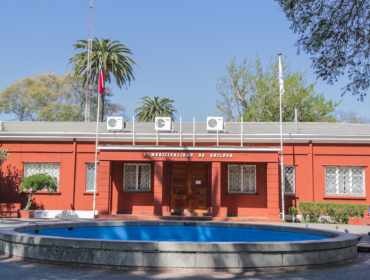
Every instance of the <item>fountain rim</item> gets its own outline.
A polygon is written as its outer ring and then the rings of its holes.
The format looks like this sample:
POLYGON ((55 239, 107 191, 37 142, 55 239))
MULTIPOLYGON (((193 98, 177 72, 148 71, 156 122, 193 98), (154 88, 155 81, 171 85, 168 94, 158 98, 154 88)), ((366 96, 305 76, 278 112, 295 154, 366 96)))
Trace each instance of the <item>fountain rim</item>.
POLYGON ((114 249, 116 245, 121 249, 127 251, 145 250, 148 246, 157 248, 154 251, 178 251, 181 246, 181 251, 204 252, 216 251, 219 252, 226 251, 243 252, 247 251, 254 252, 274 252, 327 250, 353 246, 357 244, 357 236, 352 234, 326 230, 301 227, 295 227, 253 223, 222 222, 182 221, 165 221, 121 220, 119 221, 93 221, 85 222, 77 221, 62 223, 41 223, 37 226, 33 224, 29 225, 13 226, 0 228, 0 239, 7 242, 20 243, 34 245, 57 246, 79 248, 114 249), (312 234, 328 237, 330 238, 319 240, 289 241, 253 242, 205 242, 183 241, 135 241, 98 239, 76 238, 70 238, 51 236, 42 236, 35 234, 24 233, 24 231, 32 231, 38 229, 56 229, 76 227, 131 226, 137 225, 159 225, 200 226, 246 228, 261 230, 281 231, 290 232, 312 234))

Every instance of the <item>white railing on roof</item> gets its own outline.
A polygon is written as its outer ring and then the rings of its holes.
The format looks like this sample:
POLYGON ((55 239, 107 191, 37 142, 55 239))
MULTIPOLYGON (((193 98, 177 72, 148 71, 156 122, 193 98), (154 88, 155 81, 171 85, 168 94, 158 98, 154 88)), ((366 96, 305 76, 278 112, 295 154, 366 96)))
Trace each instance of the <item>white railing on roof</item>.
MULTIPOLYGON (((243 132, 243 120, 241 120, 240 133, 230 133, 225 130, 213 130, 206 133, 197 133, 196 128, 195 117, 193 117, 192 128, 192 133, 184 133, 182 126, 182 117, 180 117, 179 126, 179 130, 173 130, 173 124, 171 131, 165 131, 145 132, 135 132, 135 116, 133 116, 132 131, 114 132, 114 135, 117 140, 127 140, 131 139, 134 146, 138 140, 155 142, 157 146, 162 142, 169 141, 173 142, 178 141, 181 147, 184 141, 188 142, 192 142, 193 146, 195 147, 197 141, 206 142, 214 142, 218 147, 220 142, 236 142, 240 140, 240 146, 243 147, 246 138, 243 132)), ((101 133, 101 138, 105 138, 105 136, 109 136, 113 133, 101 133)), ((272 134, 265 134, 270 136, 272 134)))

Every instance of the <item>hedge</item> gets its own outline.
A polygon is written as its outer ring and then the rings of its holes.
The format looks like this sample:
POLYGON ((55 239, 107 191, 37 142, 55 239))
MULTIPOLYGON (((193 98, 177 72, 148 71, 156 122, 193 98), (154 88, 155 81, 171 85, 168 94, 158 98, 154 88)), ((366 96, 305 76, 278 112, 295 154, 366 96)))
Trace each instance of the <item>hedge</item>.
POLYGON ((299 202, 298 207, 302 214, 303 219, 308 220, 311 222, 320 222, 343 223, 348 223, 348 217, 364 217, 364 210, 368 210, 369 206, 364 204, 335 203, 319 202, 314 203, 312 202, 299 202), (326 216, 331 219, 322 218, 326 216))

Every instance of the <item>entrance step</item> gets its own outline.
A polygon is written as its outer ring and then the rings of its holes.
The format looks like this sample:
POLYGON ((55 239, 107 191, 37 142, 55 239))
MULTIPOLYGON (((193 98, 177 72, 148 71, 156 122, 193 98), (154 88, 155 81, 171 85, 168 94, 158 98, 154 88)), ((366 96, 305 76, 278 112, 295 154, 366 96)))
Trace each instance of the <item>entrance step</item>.
POLYGON ((244 222, 265 223, 280 223, 284 222, 280 219, 276 219, 263 217, 222 217, 200 216, 164 216, 142 215, 118 214, 114 214, 110 215, 96 215, 95 218, 102 219, 111 219, 134 220, 168 220, 191 221, 214 221, 237 222, 244 222))
POLYGON ((201 221, 211 221, 213 217, 209 216, 164 216, 144 215, 138 215, 120 214, 116 214, 114 215, 96 215, 95 218, 102 219, 113 219, 134 220, 182 220, 201 221))
POLYGON ((211 217, 211 213, 203 212, 172 212, 171 211, 170 216, 174 216, 191 217, 211 217))

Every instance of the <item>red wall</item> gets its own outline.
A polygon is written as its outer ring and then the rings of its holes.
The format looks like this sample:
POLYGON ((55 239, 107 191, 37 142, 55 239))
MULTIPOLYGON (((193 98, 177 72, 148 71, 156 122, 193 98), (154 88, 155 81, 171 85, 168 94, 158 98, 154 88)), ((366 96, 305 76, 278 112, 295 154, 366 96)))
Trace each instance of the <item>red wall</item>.
POLYGON ((70 210, 73 206, 73 183, 74 179, 75 147, 74 142, 53 142, 35 143, 31 142, 13 143, 6 143, 2 142, 2 149, 8 149, 9 153, 9 158, 1 165, 0 182, 0 202, 5 203, 21 203, 21 207, 24 208, 27 201, 27 194, 18 194, 19 181, 23 176, 23 164, 26 162, 60 162, 60 167, 59 190, 56 194, 49 196, 47 192, 40 192, 35 194, 34 204, 32 206, 33 209, 61 209, 70 210))
MULTIPOLYGON (((268 215, 267 210, 267 163, 260 163, 248 162, 247 165, 256 165, 256 194, 228 194, 228 163, 222 163, 221 168, 221 179, 222 177, 221 186, 222 214, 225 215, 226 214, 230 216, 257 216, 262 217, 268 215)), ((247 164, 244 162, 235 162, 231 164, 247 164)))
POLYGON ((357 145, 352 147, 336 145, 327 146, 329 145, 320 144, 322 145, 314 145, 313 149, 314 159, 313 158, 314 164, 314 185, 313 196, 315 201, 335 202, 339 202, 343 203, 348 202, 353 203, 370 204, 369 197, 355 197, 351 196, 339 198, 325 195, 325 166, 365 166, 365 190, 366 194, 370 194, 370 174, 368 174, 370 161, 370 147, 363 145, 357 145))
MULTIPOLYGON (((153 200, 154 201, 153 191, 149 193, 123 193, 123 172, 124 162, 113 162, 112 165, 112 213, 124 214, 131 214, 134 212, 138 214, 144 214, 148 213, 153 214, 154 208, 153 200)), ((154 166, 152 162, 151 167, 151 190, 153 190, 154 175, 154 166)))
MULTIPOLYGON (((162 214, 168 210, 168 186, 171 163, 180 161, 201 162, 208 162, 210 166, 210 210, 213 215, 235 215, 276 217, 280 210, 281 205, 279 160, 280 156, 275 152, 233 152, 233 158, 210 158, 209 153, 204 153, 206 158, 199 158, 197 153, 193 152, 194 158, 152 158, 149 151, 143 157, 143 152, 111 151, 101 151, 99 155, 99 164, 97 206, 99 213, 123 213, 162 214), (233 195, 227 194, 228 170, 227 165, 232 163, 245 164, 255 164, 257 168, 257 195, 233 195), (122 192, 123 184, 123 162, 150 162, 152 167, 151 177, 151 193, 145 194, 128 194, 122 192)), ((43 143, 7 141, 1 143, 1 149, 9 149, 9 157, 2 165, 0 171, 0 203, 20 203, 24 208, 27 200, 27 194, 18 194, 19 182, 23 175, 23 162, 60 162, 60 179, 59 192, 50 196, 43 192, 35 194, 33 209, 62 210, 92 210, 93 200, 92 192, 85 192, 86 170, 86 163, 94 162, 94 143, 89 143, 69 141, 63 142, 41 142, 43 143)), ((365 166, 366 194, 370 194, 370 176, 369 172, 370 152, 370 145, 357 145, 304 143, 306 144, 284 144, 284 165, 294 165, 296 169, 296 194, 285 196, 285 210, 301 201, 314 201, 341 202, 370 204, 370 197, 326 197, 325 192, 325 165, 365 166)), ((254 144, 254 147, 278 147, 278 144, 254 144)), ((209 146, 212 144, 204 143, 198 146, 209 146)), ((173 147, 173 143, 162 143, 173 147)))

